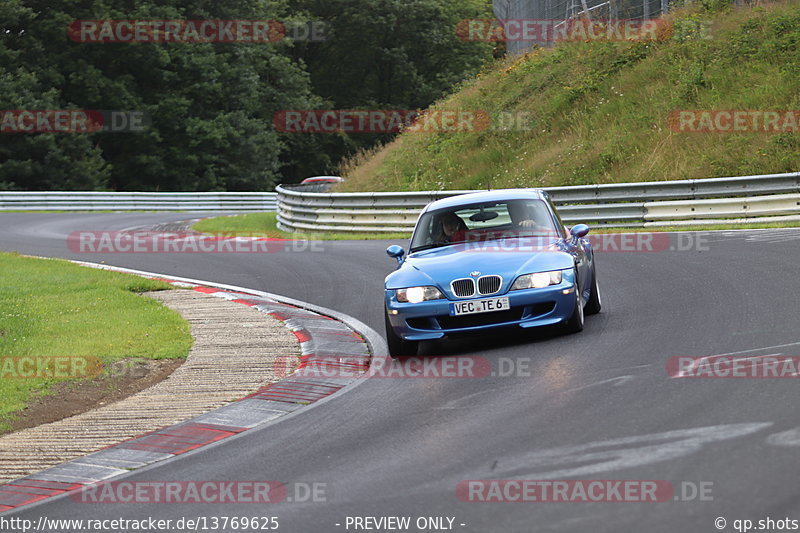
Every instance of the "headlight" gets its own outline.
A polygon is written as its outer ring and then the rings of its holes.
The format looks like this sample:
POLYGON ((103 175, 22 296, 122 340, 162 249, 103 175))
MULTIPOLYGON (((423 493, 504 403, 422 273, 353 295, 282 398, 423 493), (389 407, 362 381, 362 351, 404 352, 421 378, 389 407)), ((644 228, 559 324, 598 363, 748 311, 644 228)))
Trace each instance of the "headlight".
POLYGON ((443 294, 436 287, 428 286, 423 287, 414 287, 396 290, 396 297, 399 302, 418 303, 423 301, 440 299, 444 298, 443 294))
POLYGON ((512 286, 511 290, 516 290, 534 288, 543 288, 552 285, 560 284, 562 280, 562 270, 545 272, 526 274, 518 277, 512 286))

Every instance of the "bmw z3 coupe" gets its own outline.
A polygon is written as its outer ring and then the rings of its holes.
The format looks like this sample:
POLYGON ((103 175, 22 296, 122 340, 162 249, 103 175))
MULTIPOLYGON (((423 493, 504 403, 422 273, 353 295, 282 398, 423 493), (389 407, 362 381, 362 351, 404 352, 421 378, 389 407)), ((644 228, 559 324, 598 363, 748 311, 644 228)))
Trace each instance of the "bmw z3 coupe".
POLYGON ((568 333, 582 331, 585 315, 597 313, 602 309, 592 247, 586 237, 590 229, 583 223, 566 230, 546 192, 538 189, 508 189, 465 194, 432 202, 421 213, 413 233, 407 256, 402 247, 393 244, 386 253, 397 260, 398 268, 385 279, 386 337, 392 357, 416 355, 419 341, 440 339, 448 335, 482 331, 500 327, 518 326, 524 328, 561 324, 568 333))

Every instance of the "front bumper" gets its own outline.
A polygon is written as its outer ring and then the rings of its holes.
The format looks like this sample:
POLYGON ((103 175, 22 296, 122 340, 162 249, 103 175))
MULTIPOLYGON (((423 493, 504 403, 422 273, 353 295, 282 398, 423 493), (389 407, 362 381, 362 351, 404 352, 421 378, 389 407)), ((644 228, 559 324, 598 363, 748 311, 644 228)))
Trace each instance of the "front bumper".
MULTIPOLYGON (((513 291, 490 297, 508 297, 511 310, 450 317, 450 305, 454 300, 443 299, 414 303, 401 303, 396 300, 394 290, 386 290, 386 307, 388 311, 388 317, 395 334, 409 341, 435 340, 450 334, 472 332, 502 327, 517 326, 525 328, 551 325, 566 321, 571 317, 575 309, 575 286, 572 279, 565 279, 561 284, 539 289, 528 289, 513 291)), ((488 297, 478 297, 459 300, 464 301, 483 299, 488 297)))

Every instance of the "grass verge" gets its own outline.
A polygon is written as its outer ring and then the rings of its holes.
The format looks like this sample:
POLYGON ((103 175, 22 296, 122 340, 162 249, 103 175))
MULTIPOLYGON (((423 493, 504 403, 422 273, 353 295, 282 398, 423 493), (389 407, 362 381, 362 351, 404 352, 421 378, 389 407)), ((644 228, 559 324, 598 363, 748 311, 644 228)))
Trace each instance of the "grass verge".
POLYGON ((325 232, 295 233, 283 232, 277 228, 276 212, 266 212, 208 218, 195 223, 192 227, 196 231, 206 233, 245 234, 249 236, 258 236, 287 239, 302 240, 367 240, 400 239, 410 237, 410 233, 347 233, 325 232))
MULTIPOLYGON (((294 234, 283 232, 276 228, 276 213, 254 213, 250 214, 219 217, 205 219, 193 225, 194 230, 206 233, 228 233, 254 235, 277 238, 319 240, 393 240, 410 238, 410 233, 406 234, 397 233, 387 234, 376 233, 369 234, 326 233, 294 234)), ((729 224, 722 221, 718 224, 698 225, 682 225, 651 227, 636 227, 628 228, 593 226, 590 233, 670 232, 757 229, 788 228, 800 227, 800 221, 794 221, 767 223, 729 224)))
POLYGON ((50 378, 22 378, 14 364, 18 357, 56 357, 67 356, 99 359, 105 370, 115 361, 128 358, 167 359, 186 357, 192 344, 188 323, 178 314, 156 301, 135 293, 148 291, 171 289, 167 284, 130 275, 85 268, 63 260, 33 258, 7 253, 0 253, 0 271, 2 275, 0 287, 0 359, 4 363, 0 370, 0 430, 8 429, 10 420, 33 399, 46 395, 54 384, 73 380, 50 378))
POLYGON ((794 222, 757 223, 741 224, 726 224, 722 222, 718 224, 676 225, 669 226, 647 227, 616 228, 608 227, 592 227, 591 233, 620 233, 643 232, 675 232, 698 231, 717 231, 721 230, 728 231, 733 230, 766 229, 795 228, 800 227, 800 221, 794 222))

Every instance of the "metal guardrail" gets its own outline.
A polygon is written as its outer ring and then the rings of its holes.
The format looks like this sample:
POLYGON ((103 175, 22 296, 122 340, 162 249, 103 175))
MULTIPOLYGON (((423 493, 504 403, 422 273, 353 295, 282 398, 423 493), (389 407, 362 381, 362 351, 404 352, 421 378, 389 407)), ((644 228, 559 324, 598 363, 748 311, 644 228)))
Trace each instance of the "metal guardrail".
MULTIPOLYGON (((665 225, 731 223, 800 219, 800 173, 755 176, 544 188, 559 207, 559 213, 567 224, 582 222, 595 226, 622 227, 637 227, 665 225)), ((375 192, 361 193, 329 193, 309 192, 300 186, 278 186, 278 226, 286 231, 389 232, 407 233, 412 230, 421 209, 431 201, 476 191, 375 192)))
POLYGON ((125 211, 274 211, 277 207, 277 194, 264 192, 101 192, 75 191, 47 192, 29 191, 0 191, 0 211, 28 210, 47 211, 96 211, 100 210, 125 211))
MULTIPOLYGON (((278 226, 287 231, 388 232, 407 233, 412 230, 421 209, 432 201, 471 192, 466 190, 412 192, 320 193, 319 187, 313 186, 279 186, 276 193, 254 192, 185 193, 181 192, 40 192, 18 191, 0 192, 0 211, 25 210, 58 211, 230 211, 249 212, 278 210, 278 226)), ((567 224, 582 222, 597 226, 621 227, 790 220, 800 220, 800 172, 758 176, 545 188, 558 206, 562 217, 567 224)))

